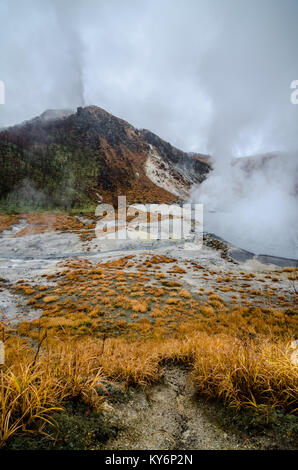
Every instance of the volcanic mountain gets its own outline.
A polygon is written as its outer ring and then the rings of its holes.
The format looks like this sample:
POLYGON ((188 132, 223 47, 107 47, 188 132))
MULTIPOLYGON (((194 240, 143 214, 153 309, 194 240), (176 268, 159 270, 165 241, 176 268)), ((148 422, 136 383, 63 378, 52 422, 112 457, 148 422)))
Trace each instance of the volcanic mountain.
POLYGON ((126 195, 128 203, 139 202, 167 203, 187 194, 192 184, 203 181, 211 168, 209 156, 183 152, 147 130, 138 130, 127 122, 96 106, 90 106, 74 110, 47 110, 40 116, 16 126, 0 130, 0 200, 2 205, 19 206, 26 203, 31 206, 46 208, 61 207, 65 209, 77 207, 84 207, 97 202, 100 196, 106 202, 115 203, 115 198, 119 195, 126 195))

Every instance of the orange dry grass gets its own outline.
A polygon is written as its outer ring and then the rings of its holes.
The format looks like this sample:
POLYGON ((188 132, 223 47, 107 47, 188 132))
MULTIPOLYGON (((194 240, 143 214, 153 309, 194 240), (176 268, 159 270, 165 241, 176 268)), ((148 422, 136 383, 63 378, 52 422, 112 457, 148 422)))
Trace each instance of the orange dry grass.
POLYGON ((137 312, 143 313, 147 312, 148 308, 148 304, 146 301, 132 300, 131 303, 132 309, 133 311, 139 313, 137 312))
POLYGON ((276 343, 266 339, 256 341, 252 340, 240 340, 232 336, 220 334, 211 336, 203 332, 192 332, 192 334, 179 336, 165 340, 161 337, 152 340, 130 342, 122 338, 106 340, 104 351, 101 357, 101 364, 106 374, 118 379, 125 380, 127 384, 143 384, 158 380, 162 372, 159 366, 165 360, 193 367, 192 376, 199 392, 210 398, 220 398, 230 405, 238 408, 270 406, 283 408, 293 412, 297 411, 298 402, 298 367, 291 363, 289 343, 280 341, 276 343))
POLYGON ((293 272, 297 271, 297 268, 293 267, 285 267, 287 268, 283 268, 282 271, 283 272, 293 272))
MULTIPOLYGON (((236 408, 255 407, 278 407, 293 412, 297 411, 298 383, 298 367, 291 363, 289 346, 292 336, 278 340, 270 334, 249 338, 247 332, 238 335, 242 320, 237 309, 226 318, 223 313, 219 314, 211 307, 206 306, 203 311, 206 319, 206 324, 192 320, 182 323, 171 336, 167 335, 166 322, 159 318, 150 336, 146 337, 146 332, 153 327, 147 317, 138 322, 137 329, 144 336, 128 338, 124 335, 104 340, 88 335, 77 337, 65 335, 60 339, 48 329, 48 337, 41 346, 39 354, 16 336, 10 336, 6 342, 6 365, 0 370, 1 384, 1 397, 0 438, 3 445, 9 437, 20 429, 25 430, 38 429, 41 433, 46 420, 51 420, 51 414, 62 407, 64 402, 79 397, 93 407, 100 407, 102 398, 96 394, 96 385, 104 380, 104 376, 123 381, 128 385, 143 385, 154 382, 160 379, 162 372, 161 364, 165 361, 183 364, 193 369, 192 376, 199 392, 209 398, 217 398, 236 408), (227 323, 226 329, 217 332, 208 325, 214 325, 221 314, 220 323, 227 323)), ((126 324, 124 320, 113 320, 114 328, 121 328, 126 324)), ((152 317, 163 315, 157 308, 151 313, 152 317)), ((82 320, 88 318, 82 314, 82 320)))
POLYGON ((191 293, 189 291, 182 289, 178 291, 178 295, 179 295, 184 298, 191 298, 191 293))
POLYGON ((167 271, 169 273, 173 273, 182 274, 186 273, 186 270, 182 268, 177 265, 174 265, 173 268, 167 271))
MULTIPOLYGON (((175 263, 175 259, 156 256, 146 261, 147 276, 139 272, 126 272, 132 258, 127 257, 92 266, 86 261, 64 262, 65 272, 47 277, 56 280, 57 285, 48 287, 45 295, 56 300, 46 303, 34 289, 34 307, 42 309, 44 313, 40 319, 18 325, 16 334, 29 337, 31 342, 39 339, 41 326, 48 334, 49 347, 58 354, 64 341, 73 354, 79 349, 88 351, 95 363, 107 376, 123 381, 127 384, 145 384, 159 380, 162 372, 160 366, 163 361, 175 361, 193 368, 193 378, 199 392, 210 398, 218 398, 235 407, 253 407, 276 406, 293 412, 297 406, 297 367, 290 362, 288 344, 295 336, 298 326, 294 297, 288 294, 287 309, 280 309, 281 293, 271 290, 264 296, 262 291, 238 289, 243 295, 242 305, 235 305, 214 293, 216 287, 204 286, 197 295, 184 289, 182 283, 174 280, 178 268, 172 269, 174 276, 167 276, 150 272, 147 268, 165 263, 175 263), (204 305, 198 294, 209 297, 204 305), (262 299, 261 308, 255 305, 262 299), (104 343, 102 339, 108 335, 104 343)), ((32 287, 23 281, 16 289, 25 292, 32 287)), ((234 286, 221 287, 222 292, 228 292, 234 286)), ((223 282, 230 282, 231 277, 222 277, 223 282)), ((42 347, 40 358, 47 354, 42 347)), ((245 281, 251 280, 251 276, 245 275, 245 281)), ((238 294, 230 297, 236 301, 238 294)))
MULTIPOLYGON (((31 234, 43 233, 54 230, 58 231, 67 232, 71 231, 79 234, 82 242, 95 237, 95 223, 88 224, 80 221, 74 216, 68 215, 58 215, 46 213, 46 214, 31 213, 29 214, 23 214, 16 219, 25 218, 29 225, 17 233, 14 237, 19 237, 31 234)), ((89 218, 95 218, 90 213, 89 218)), ((9 216, 1 216, 5 218, 9 216)), ((18 216, 10 216, 15 218, 18 216)), ((1 218, 0 220, 0 227, 1 225, 1 218)))
POLYGON ((1 213, 0 218, 0 232, 11 229, 12 225, 18 224, 21 218, 21 216, 17 215, 2 215, 1 213))
POLYGON ((56 301, 60 298, 57 296, 53 295, 51 296, 47 296, 43 298, 43 302, 46 303, 51 303, 56 301))
POLYGON ((240 341, 235 338, 227 336, 211 337, 203 334, 196 345, 193 376, 198 391, 209 398, 221 398, 231 406, 238 408, 249 407, 257 408, 263 406, 279 407, 294 412, 298 406, 298 367, 291 363, 288 345, 282 342, 272 342, 268 340, 255 341, 251 340, 240 341))
POLYGON ((99 350, 95 351, 94 346, 72 342, 59 342, 48 344, 46 350, 41 348, 39 355, 28 345, 14 337, 10 337, 6 342, 6 364, 0 368, 0 447, 6 443, 7 439, 18 431, 37 431, 42 433, 46 423, 54 424, 51 417, 52 413, 63 408, 63 403, 75 398, 79 398, 92 407, 99 409, 103 398, 97 395, 96 386, 105 380, 99 360, 99 350))

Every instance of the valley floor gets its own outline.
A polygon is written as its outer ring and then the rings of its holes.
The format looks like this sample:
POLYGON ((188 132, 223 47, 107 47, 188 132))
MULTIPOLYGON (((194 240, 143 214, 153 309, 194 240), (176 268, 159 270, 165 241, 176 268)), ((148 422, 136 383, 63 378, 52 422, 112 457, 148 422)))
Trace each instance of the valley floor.
MULTIPOLYGON (((295 439, 298 426, 294 415, 297 408, 297 364, 291 344, 297 337, 297 268, 262 263, 254 258, 239 263, 229 258, 227 245, 207 235, 202 248, 175 242, 152 242, 131 241, 119 244, 101 243, 95 236, 95 220, 93 216, 85 217, 53 215, 24 214, 20 216, 0 216, 0 307, 7 357, 5 366, 7 403, 17 396, 9 372, 22 381, 23 367, 42 369, 47 354, 58 362, 54 372, 67 391, 57 393, 55 406, 81 398, 89 416, 96 400, 96 389, 101 379, 100 375, 90 384, 82 375, 80 360, 76 359, 79 372, 75 378, 60 371, 60 357, 73 357, 72 347, 90 354, 90 377, 99 366, 104 391, 100 401, 100 415, 105 427, 110 429, 104 439, 93 439, 87 444, 74 444, 79 448, 130 449, 248 449, 295 448, 295 439), (71 383, 80 381, 79 391, 73 392, 71 383), (236 413, 218 403, 218 399, 233 407, 236 413), (113 384, 105 387, 105 379, 113 384)), ((27 438, 13 427, 18 418, 18 410, 14 409, 9 429, 0 429, 3 445, 26 446, 27 438)), ((23 429, 39 429, 34 420, 23 423, 23 429)), ((9 410, 2 408, 3 423, 9 410)), ((52 405, 44 397, 44 408, 52 405)))

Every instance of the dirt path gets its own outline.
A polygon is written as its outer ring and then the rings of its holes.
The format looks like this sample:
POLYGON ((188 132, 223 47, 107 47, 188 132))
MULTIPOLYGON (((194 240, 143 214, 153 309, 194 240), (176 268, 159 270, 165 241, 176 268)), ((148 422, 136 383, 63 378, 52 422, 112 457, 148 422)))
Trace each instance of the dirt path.
POLYGON ((185 450, 196 449, 200 450, 259 449, 291 448, 291 443, 281 437, 278 432, 268 431, 268 434, 262 433, 250 435, 236 428, 226 427, 220 423, 223 409, 222 405, 208 401, 197 396, 190 378, 190 372, 182 368, 166 366, 164 370, 163 382, 143 390, 129 392, 129 399, 122 402, 112 400, 105 408, 104 415, 109 424, 119 429, 116 437, 109 440, 100 448, 110 450, 125 449, 140 450, 144 449, 149 450, 185 450))

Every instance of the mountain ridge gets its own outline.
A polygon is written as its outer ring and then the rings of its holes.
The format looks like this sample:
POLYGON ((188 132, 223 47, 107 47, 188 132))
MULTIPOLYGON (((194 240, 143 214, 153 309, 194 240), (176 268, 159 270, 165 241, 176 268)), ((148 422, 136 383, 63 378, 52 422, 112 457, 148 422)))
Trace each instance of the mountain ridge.
POLYGON ((105 201, 114 203, 117 195, 126 195, 129 203, 138 202, 168 203, 187 193, 191 185, 202 181, 211 169, 211 165, 206 161, 194 157, 176 148, 148 130, 139 130, 127 122, 96 106, 89 106, 84 108, 80 107, 73 113, 69 110, 47 110, 38 117, 0 131, 0 178, 3 183, 0 189, 0 199, 2 204, 20 204, 27 200, 38 207, 60 207, 67 209, 97 203, 99 193, 105 201))

